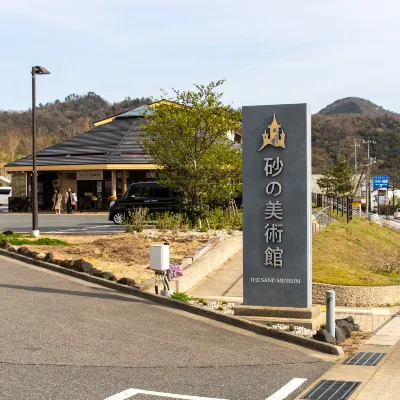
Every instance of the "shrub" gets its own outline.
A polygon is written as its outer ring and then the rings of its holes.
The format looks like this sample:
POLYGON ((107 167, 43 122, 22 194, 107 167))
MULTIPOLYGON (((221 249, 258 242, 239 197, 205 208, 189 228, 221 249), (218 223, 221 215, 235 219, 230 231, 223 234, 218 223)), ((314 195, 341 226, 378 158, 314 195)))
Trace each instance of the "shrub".
POLYGON ((138 207, 140 208, 129 210, 128 213, 126 220, 124 222, 125 225, 131 226, 132 230, 136 231, 137 232, 142 232, 147 221, 149 210, 150 209, 138 207))
POLYGON ((230 207, 228 208, 216 208, 209 211, 206 215, 205 219, 198 224, 200 229, 203 230, 205 226, 209 229, 220 230, 225 229, 229 231, 236 230, 242 230, 243 225, 242 216, 242 211, 235 208, 230 207))
POLYGON ((190 298, 186 293, 182 292, 174 292, 170 297, 170 298, 184 302, 189 302, 190 298))
POLYGON ((225 309, 221 306, 219 306, 218 309, 219 311, 223 311, 225 309))

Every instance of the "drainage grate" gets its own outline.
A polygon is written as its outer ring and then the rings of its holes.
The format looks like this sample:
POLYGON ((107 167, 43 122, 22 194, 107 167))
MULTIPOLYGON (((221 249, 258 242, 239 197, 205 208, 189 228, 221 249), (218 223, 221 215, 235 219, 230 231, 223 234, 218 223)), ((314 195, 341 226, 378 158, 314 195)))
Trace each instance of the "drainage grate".
POLYGON ((310 391, 301 399, 324 400, 347 400, 360 384, 360 382, 350 381, 322 380, 310 391))
POLYGON ((364 352, 360 352, 346 360, 343 364, 347 365, 368 366, 376 366, 383 358, 386 354, 386 353, 364 352))

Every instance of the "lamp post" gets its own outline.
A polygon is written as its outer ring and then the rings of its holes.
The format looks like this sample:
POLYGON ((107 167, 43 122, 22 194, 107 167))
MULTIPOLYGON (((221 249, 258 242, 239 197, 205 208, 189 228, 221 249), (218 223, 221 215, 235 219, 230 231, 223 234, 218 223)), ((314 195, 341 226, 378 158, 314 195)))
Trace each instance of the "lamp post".
POLYGON ((36 100, 36 85, 35 81, 36 75, 51 74, 48 70, 40 66, 33 66, 31 71, 32 77, 32 163, 32 227, 32 235, 39 238, 38 219, 38 204, 37 181, 36 154, 36 140, 35 136, 36 132, 36 120, 35 116, 36 100))

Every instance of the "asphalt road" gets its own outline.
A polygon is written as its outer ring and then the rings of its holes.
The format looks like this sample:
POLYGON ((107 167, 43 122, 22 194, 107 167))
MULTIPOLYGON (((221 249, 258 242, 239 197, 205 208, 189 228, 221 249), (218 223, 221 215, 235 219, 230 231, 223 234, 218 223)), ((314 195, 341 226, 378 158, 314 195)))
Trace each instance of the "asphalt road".
MULTIPOLYGON (((39 214, 39 229, 41 233, 89 233, 106 233, 121 232, 125 231, 125 227, 116 225, 108 220, 108 215, 104 214, 86 214, 75 213, 71 215, 64 214, 60 215, 50 214, 39 214)), ((7 230, 11 230, 15 232, 30 232, 32 229, 32 218, 31 214, 13 213, 0 213, 0 232, 7 230)))
POLYGON ((190 396, 194 399, 209 398, 239 400, 264 400, 296 378, 308 379, 285 399, 292 399, 326 371, 332 365, 324 358, 313 356, 310 351, 207 319, 118 293, 114 291, 5 258, 0 256, 0 333, 1 341, 0 364, 0 399, 5 400, 72 400, 96 400, 115 399, 152 400, 170 398, 191 399, 175 395, 190 396))

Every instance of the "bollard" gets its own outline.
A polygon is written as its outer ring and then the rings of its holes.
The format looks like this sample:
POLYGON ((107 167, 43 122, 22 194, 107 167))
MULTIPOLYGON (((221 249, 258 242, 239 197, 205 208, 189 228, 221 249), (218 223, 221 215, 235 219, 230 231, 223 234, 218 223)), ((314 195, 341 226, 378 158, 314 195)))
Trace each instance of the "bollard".
POLYGON ((327 290, 326 293, 326 324, 328 332, 334 337, 335 337, 335 291, 333 290, 327 290))

